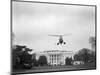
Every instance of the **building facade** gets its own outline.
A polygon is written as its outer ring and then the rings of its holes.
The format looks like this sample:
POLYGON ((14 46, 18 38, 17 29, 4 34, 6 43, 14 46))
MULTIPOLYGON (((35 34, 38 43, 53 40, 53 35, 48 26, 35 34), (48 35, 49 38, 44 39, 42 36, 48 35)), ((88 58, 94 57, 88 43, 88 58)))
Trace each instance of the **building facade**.
POLYGON ((37 61, 39 57, 43 55, 46 56, 48 64, 49 65, 55 66, 60 65, 65 65, 65 61, 66 57, 72 58, 73 60, 73 55, 74 55, 72 51, 68 51, 54 50, 47 50, 49 51, 45 51, 37 53, 36 54, 37 61))

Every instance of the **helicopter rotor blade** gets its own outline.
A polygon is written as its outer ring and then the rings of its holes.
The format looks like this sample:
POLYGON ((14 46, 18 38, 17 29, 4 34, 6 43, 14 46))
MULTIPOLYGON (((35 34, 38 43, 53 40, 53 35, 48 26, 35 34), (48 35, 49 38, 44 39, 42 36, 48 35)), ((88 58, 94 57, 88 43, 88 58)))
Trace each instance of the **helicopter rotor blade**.
POLYGON ((71 33, 62 35, 63 36, 68 36, 73 34, 71 33))
POLYGON ((61 35, 47 35, 50 36, 59 37, 61 35))
POLYGON ((63 36, 68 36, 72 34, 70 32, 69 34, 57 35, 47 35, 50 36, 58 37, 63 36))

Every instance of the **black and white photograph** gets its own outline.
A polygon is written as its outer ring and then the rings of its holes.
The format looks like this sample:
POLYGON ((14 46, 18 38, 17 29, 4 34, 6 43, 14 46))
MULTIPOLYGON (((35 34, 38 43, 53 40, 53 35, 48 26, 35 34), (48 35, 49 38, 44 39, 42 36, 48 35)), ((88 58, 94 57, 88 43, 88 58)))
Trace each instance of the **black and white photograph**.
POLYGON ((29 1, 12 0, 11 3, 11 68, 12 74, 24 74, 33 73, 31 74, 37 73, 52 72, 71 71, 91 70, 92 70, 96 69, 96 6, 94 5, 88 5, 74 4, 45 2, 29 1))

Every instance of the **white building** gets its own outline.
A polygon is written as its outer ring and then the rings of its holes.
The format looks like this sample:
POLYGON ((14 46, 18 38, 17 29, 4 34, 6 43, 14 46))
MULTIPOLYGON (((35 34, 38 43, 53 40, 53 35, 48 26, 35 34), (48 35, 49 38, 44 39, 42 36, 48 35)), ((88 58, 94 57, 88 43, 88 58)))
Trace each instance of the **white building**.
POLYGON ((36 53, 36 57, 38 60, 39 56, 45 55, 44 56, 48 57, 47 58, 48 65, 54 65, 52 66, 57 65, 65 65, 65 59, 66 57, 73 58, 73 54, 74 55, 72 51, 68 51, 54 50, 47 50, 49 51, 45 51, 36 53))

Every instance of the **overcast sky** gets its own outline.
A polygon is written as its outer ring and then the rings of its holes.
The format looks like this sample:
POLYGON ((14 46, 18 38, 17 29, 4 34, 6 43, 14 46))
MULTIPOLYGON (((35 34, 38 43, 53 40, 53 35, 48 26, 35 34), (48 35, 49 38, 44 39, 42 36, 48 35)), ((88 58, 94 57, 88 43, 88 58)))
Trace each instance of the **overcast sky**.
POLYGON ((88 42, 90 36, 94 36, 95 34, 95 7, 83 6, 68 5, 50 4, 37 3, 19 2, 13 2, 12 8, 13 6, 12 13, 12 18, 13 16, 12 22, 13 30, 12 28, 14 35, 14 42, 15 44, 24 45, 28 46, 28 47, 33 49, 36 51, 42 51, 50 49, 63 49, 67 50, 76 51, 83 48, 90 48, 89 40, 88 42), (71 33, 72 35, 63 37, 65 42, 66 42, 66 45, 62 46, 57 46, 56 43, 57 43, 59 38, 57 37, 47 36, 50 34, 68 34, 66 33, 71 33))

